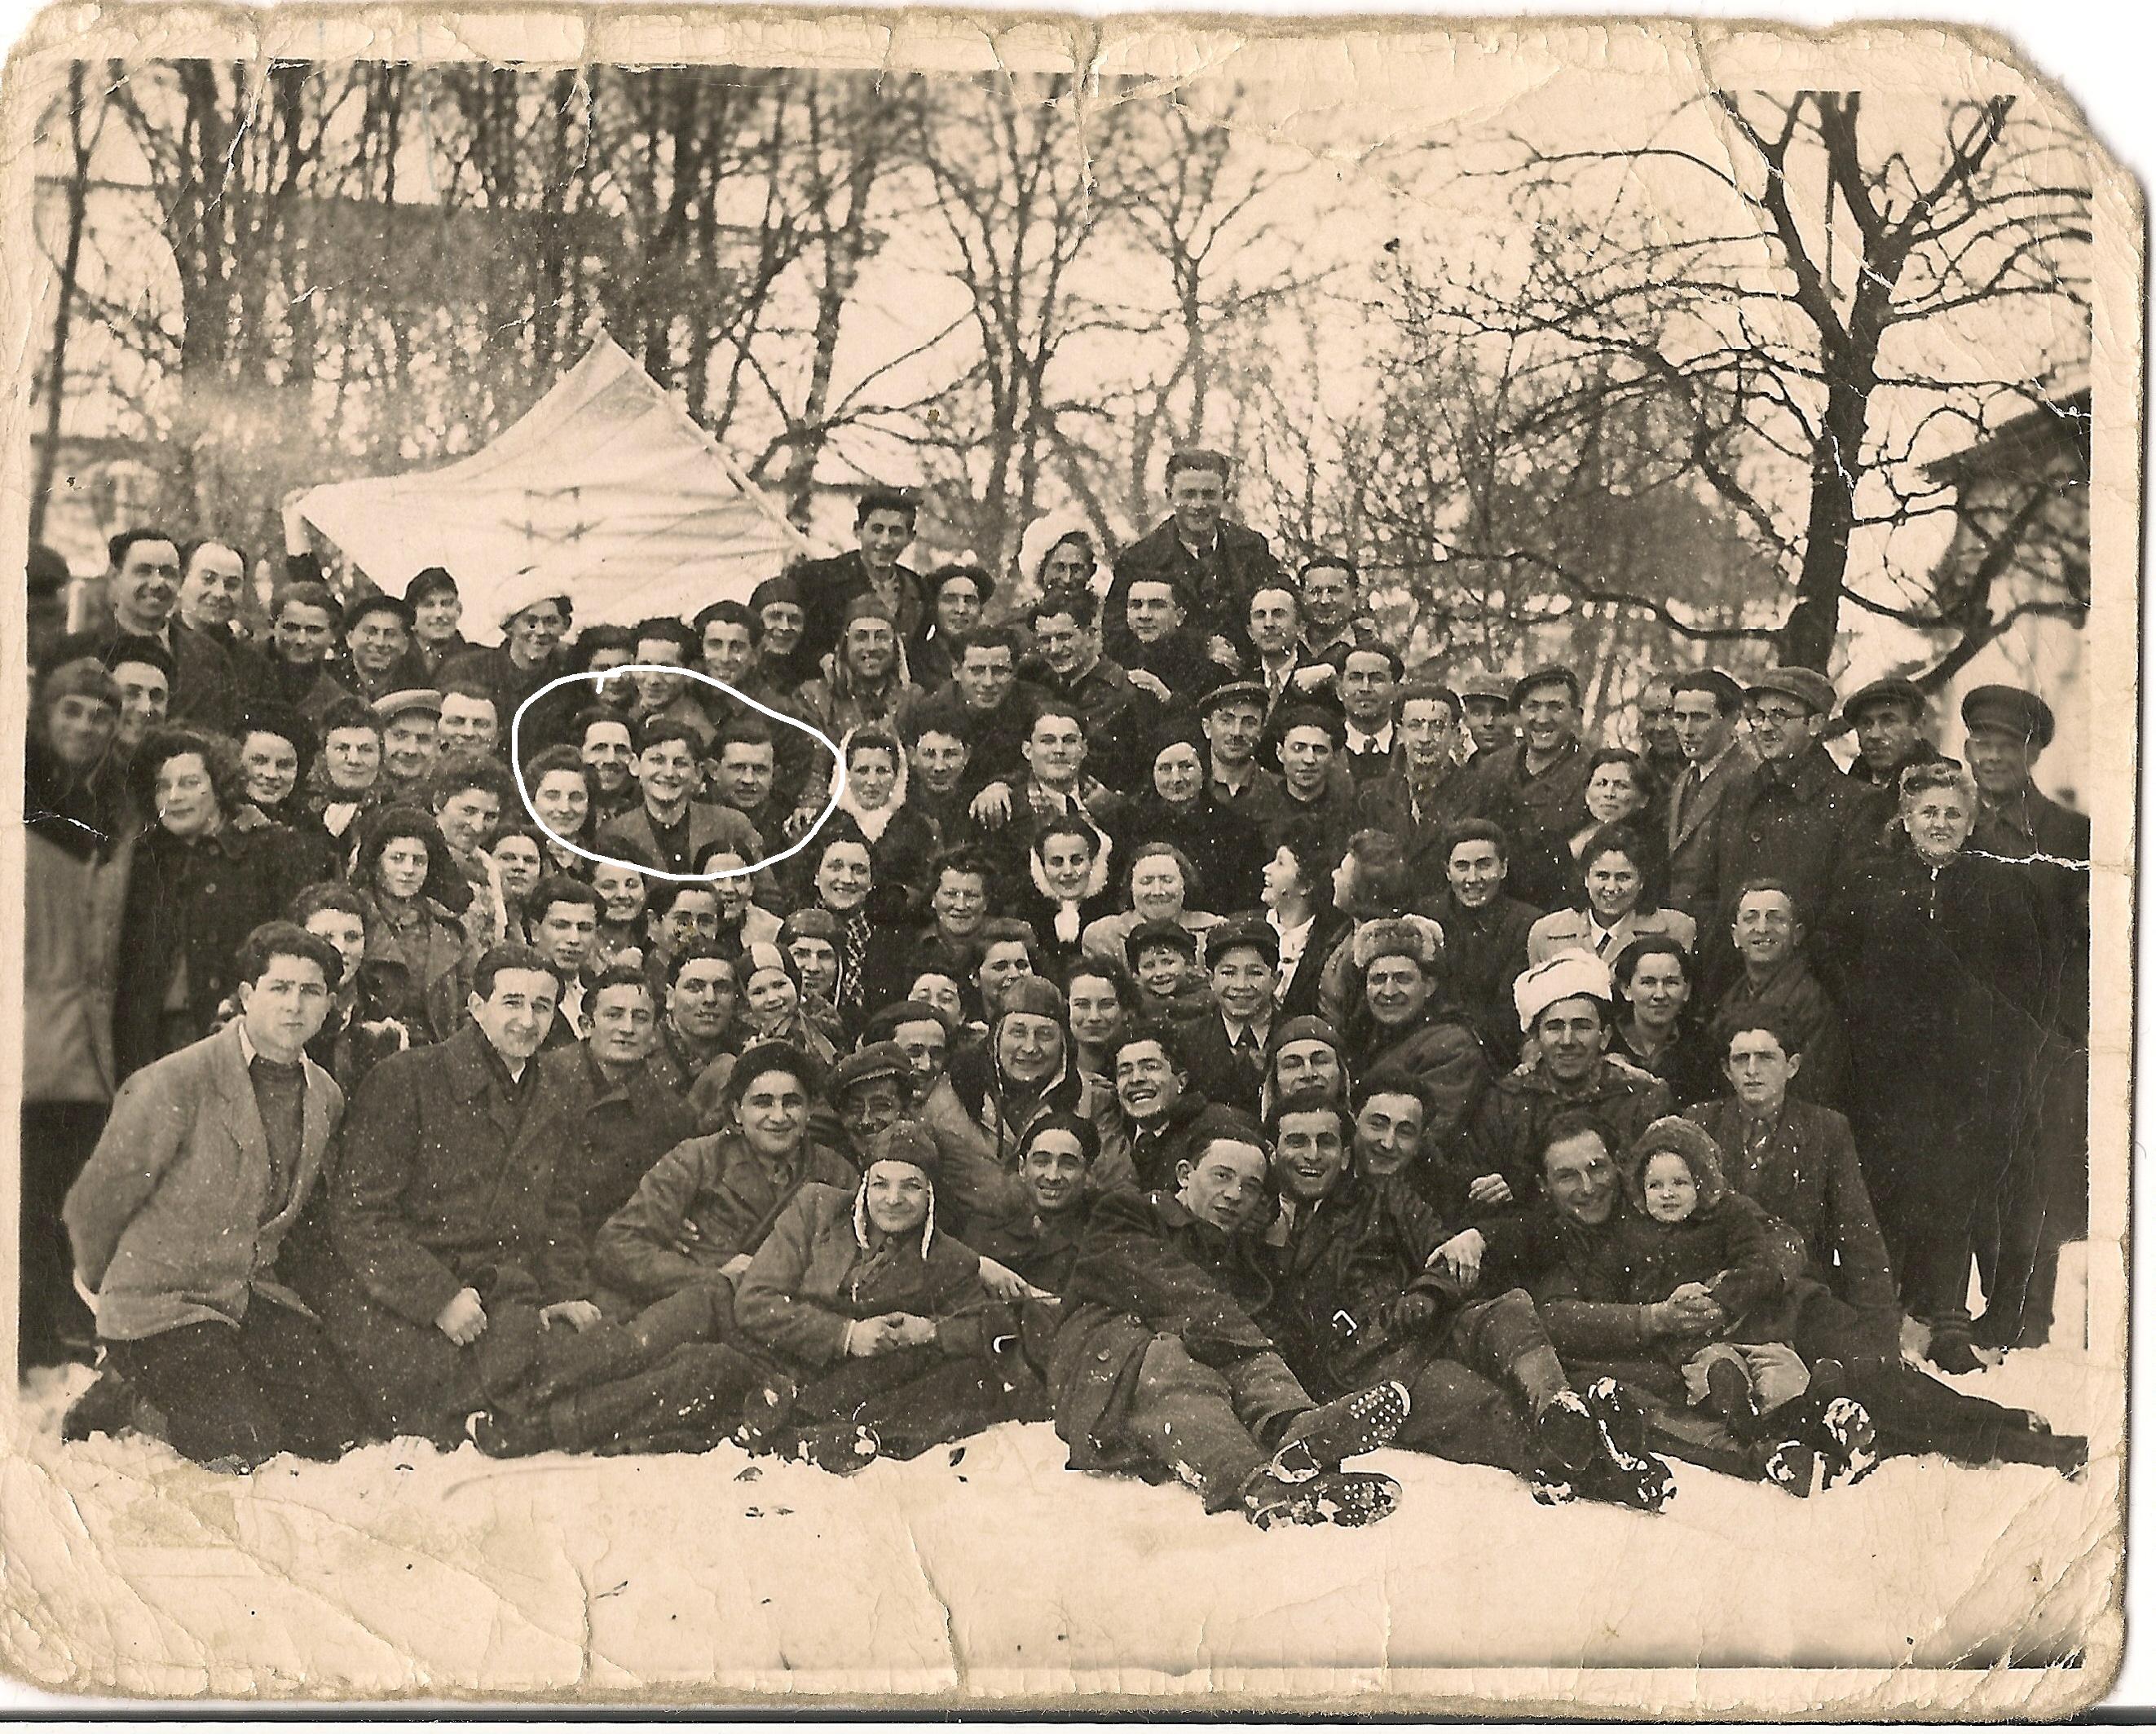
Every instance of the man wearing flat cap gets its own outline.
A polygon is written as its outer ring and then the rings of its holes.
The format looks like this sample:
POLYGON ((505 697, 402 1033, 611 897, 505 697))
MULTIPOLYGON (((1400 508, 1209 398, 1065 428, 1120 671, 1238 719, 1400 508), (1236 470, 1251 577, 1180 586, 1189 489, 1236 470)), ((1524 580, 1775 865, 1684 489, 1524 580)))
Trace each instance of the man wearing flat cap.
POLYGON ((1981 808, 1974 837, 1974 847, 2014 859, 2029 859, 2040 854, 2085 864, 2090 859, 2091 821, 2041 793, 2032 780, 2037 758, 2054 739, 2056 721, 2043 699, 2023 689, 1991 684, 1972 690, 1963 700, 1962 716, 1967 731, 1966 755, 1979 789, 1981 808))
POLYGON ((1941 757, 1938 748, 1922 732, 1928 710, 1922 691, 1907 677, 1889 676, 1867 684, 1843 700, 1840 718, 1853 731, 1858 752, 1847 773, 1853 783, 1871 792, 1866 834, 1890 826, 1898 816, 1898 787, 1901 772, 1911 765, 1932 762, 1941 757))
POLYGON ((1833 685, 1823 674, 1802 667, 1777 667, 1755 678, 1746 694, 1748 732, 1762 762, 1731 791, 1716 821, 1716 884, 1720 907, 1701 931, 1716 936, 1702 958, 1707 992, 1717 996, 1735 980, 1739 966, 1729 935, 1738 890, 1754 878, 1774 878, 1786 885, 1799 909, 1822 908, 1845 859, 1862 844, 1862 823, 1869 813, 1863 793, 1837 767, 1819 739, 1837 702, 1833 685))
POLYGON ((1582 739, 1582 685, 1573 670, 1553 664, 1532 669, 1512 685, 1510 707, 1518 715, 1522 737, 1502 751, 1473 793, 1475 814, 1503 825, 1512 841, 1511 890, 1520 900, 1548 910, 1564 902, 1573 886, 1575 871, 1568 843, 1584 800, 1590 754, 1582 739))
POLYGON ((1209 745, 1209 790, 1214 803, 1237 807, 1254 821, 1263 823, 1280 813, 1286 797, 1281 777, 1257 763, 1257 752, 1264 732, 1266 692, 1260 681, 1230 679, 1214 685, 1199 703, 1200 726, 1209 745))
POLYGON ((426 804, 426 788, 436 765, 442 695, 439 691, 423 686, 385 693, 372 706, 382 731, 382 786, 388 799, 426 804))

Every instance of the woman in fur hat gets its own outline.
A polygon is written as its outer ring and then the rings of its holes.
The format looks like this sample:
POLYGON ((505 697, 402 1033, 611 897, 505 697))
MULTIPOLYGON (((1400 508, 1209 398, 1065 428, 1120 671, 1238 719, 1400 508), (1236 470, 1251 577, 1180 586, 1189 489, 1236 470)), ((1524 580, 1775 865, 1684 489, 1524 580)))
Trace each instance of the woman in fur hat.
POLYGON ((1047 1411, 1038 1383, 1017 1355, 994 1352, 997 1339, 1015 1340, 1014 1321, 983 1287, 978 1255, 936 1229, 934 1198, 941 1157, 933 1138, 904 1121, 890 1128, 853 1193, 823 1183, 805 1185, 777 1220, 737 1283, 734 1316, 746 1334, 777 1360, 787 1377, 769 1381, 742 1435, 751 1450, 797 1457, 839 1474, 852 1474, 880 1456, 905 1460, 1004 1420, 1043 1418, 1047 1411))

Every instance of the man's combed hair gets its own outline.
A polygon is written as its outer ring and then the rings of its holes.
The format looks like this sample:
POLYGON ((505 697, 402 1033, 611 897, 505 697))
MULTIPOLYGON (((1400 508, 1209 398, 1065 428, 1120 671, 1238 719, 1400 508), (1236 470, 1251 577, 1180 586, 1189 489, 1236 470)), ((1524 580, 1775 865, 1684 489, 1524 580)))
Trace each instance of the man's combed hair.
POLYGON ((504 943, 490 947, 481 955, 474 969, 472 979, 473 992, 482 1002, 490 1000, 499 976, 505 972, 526 972, 543 973, 553 980, 558 991, 561 982, 560 972, 535 949, 526 945, 504 943))
POLYGON ((344 970, 341 956, 327 940, 309 932, 294 921, 277 920, 260 924, 249 932, 237 953, 234 980, 243 984, 256 984, 277 957, 295 957, 313 962, 321 968, 326 985, 334 993, 341 982, 344 970))

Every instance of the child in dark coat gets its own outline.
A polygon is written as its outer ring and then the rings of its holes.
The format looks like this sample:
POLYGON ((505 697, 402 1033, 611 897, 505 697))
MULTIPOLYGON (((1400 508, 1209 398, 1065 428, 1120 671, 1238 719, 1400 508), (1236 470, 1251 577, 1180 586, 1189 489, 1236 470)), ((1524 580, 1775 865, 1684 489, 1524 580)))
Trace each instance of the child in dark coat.
POLYGON ((1658 1345, 1684 1376, 1690 1401, 1722 1417, 1741 1439, 1756 1437, 1759 1418, 1805 1393, 1810 1379, 1804 1362, 1787 1342, 1773 1340, 1779 1329, 1771 1316, 1784 1285, 1774 1256, 1770 1220, 1756 1203, 1728 1188, 1714 1141, 1691 1122, 1674 1116, 1654 1121, 1628 1154, 1622 1172, 1632 1213, 1617 1224, 1602 1276, 1607 1299, 1637 1304, 1712 1300, 1722 1316, 1710 1333, 1663 1336, 1658 1345))

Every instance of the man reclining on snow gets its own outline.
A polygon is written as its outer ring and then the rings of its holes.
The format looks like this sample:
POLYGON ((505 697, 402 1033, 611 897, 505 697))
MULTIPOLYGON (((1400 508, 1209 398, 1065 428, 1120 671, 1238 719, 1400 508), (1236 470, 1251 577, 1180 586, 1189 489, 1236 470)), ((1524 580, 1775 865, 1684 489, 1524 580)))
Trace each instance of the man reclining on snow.
POLYGON ((1107 1193, 1093 1207, 1064 1296, 1065 1321, 1055 1340, 1049 1374, 1057 1427, 1075 1469, 1129 1470, 1158 1480, 1175 1475, 1198 1489, 1209 1511, 1238 1509, 1261 1528, 1284 1522, 1362 1525, 1389 1516, 1398 1501, 1399 1485, 1385 1475, 1341 1470, 1343 1460, 1387 1444, 1409 1415, 1409 1395, 1398 1383, 1382 1383, 1320 1406, 1306 1393, 1252 1316, 1270 1300, 1271 1286, 1245 1228, 1265 1196, 1268 1161, 1258 1126, 1232 1110, 1209 1109, 1173 1193, 1107 1193))

